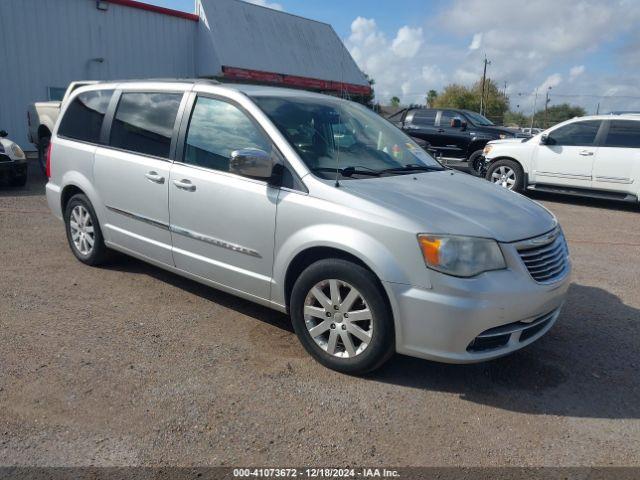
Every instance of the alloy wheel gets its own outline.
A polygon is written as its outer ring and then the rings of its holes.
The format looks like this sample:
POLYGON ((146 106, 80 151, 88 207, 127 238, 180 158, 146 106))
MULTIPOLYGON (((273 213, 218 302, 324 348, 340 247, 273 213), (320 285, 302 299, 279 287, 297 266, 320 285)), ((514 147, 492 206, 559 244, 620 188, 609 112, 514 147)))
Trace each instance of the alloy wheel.
POLYGON ((95 241, 95 235, 93 222, 89 212, 83 205, 77 205, 71 210, 70 222, 69 222, 72 240, 75 247, 79 253, 85 256, 90 254, 93 248, 95 241))
POLYGON ((510 167, 502 165, 495 169, 491 175, 491 179, 494 183, 499 185, 512 191, 516 183, 516 172, 512 169, 510 167))
POLYGON ((328 279, 317 283, 307 294, 304 304, 304 318, 307 329, 314 342, 323 350, 331 356, 342 358, 352 358, 364 352, 371 342, 373 331, 373 318, 370 309, 361 293, 354 287, 348 283, 337 279, 328 279))

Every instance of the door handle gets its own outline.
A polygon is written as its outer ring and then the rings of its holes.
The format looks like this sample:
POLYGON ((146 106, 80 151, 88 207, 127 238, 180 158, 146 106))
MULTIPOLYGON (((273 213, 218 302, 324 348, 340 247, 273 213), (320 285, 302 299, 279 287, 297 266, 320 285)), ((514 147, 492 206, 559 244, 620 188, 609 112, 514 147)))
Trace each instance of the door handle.
POLYGON ((173 182, 176 187, 183 190, 190 191, 195 191, 197 187, 193 184, 192 184, 190 180, 184 179, 182 180, 174 180, 173 182))
POLYGON ((152 182, 160 184, 164 184, 165 178, 154 171, 151 171, 147 173, 146 172, 145 177, 152 182))
POLYGON ((579 150, 579 155, 586 156, 593 156, 594 154, 594 152, 586 150, 581 150, 580 152, 579 150))

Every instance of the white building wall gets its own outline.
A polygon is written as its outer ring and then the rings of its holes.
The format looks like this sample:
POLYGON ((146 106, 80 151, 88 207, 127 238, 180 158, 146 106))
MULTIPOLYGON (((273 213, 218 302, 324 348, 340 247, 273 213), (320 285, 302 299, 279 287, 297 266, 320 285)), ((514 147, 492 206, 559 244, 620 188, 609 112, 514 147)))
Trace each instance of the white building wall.
POLYGON ((195 77, 195 40, 199 22, 110 3, 107 11, 97 10, 95 0, 0 0, 0 128, 9 132, 11 138, 27 149, 34 149, 27 141, 27 108, 31 102, 48 100, 48 87, 65 87, 73 80, 94 79, 102 80, 164 77, 195 77))

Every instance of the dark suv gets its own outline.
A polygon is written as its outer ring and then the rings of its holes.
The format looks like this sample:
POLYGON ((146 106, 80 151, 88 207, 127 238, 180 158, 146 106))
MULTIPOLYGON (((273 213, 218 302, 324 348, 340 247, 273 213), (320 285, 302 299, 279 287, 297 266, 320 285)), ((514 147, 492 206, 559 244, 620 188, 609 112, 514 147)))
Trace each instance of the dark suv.
POLYGON ((511 138, 524 135, 505 127, 498 127, 485 117, 475 112, 459 109, 441 109, 411 108, 400 111, 388 119, 412 137, 419 138, 429 142, 431 148, 444 157, 467 161, 476 173, 479 170, 483 149, 487 142, 498 139, 511 138))

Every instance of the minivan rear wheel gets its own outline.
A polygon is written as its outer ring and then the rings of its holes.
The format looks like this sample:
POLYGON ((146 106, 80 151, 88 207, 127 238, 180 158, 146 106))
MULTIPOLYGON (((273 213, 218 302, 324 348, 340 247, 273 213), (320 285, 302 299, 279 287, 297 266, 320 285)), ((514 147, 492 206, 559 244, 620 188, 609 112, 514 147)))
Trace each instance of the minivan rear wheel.
POLYGON ((78 260, 88 265, 94 266, 102 264, 107 259, 108 253, 96 215, 91 203, 85 194, 75 194, 68 202, 65 208, 64 215, 67 237, 71 249, 78 260))
POLYGON ((315 262, 302 272, 295 283, 291 295, 290 312, 294 329, 304 348, 321 364, 336 371, 360 376, 379 367, 394 353, 394 333, 392 315, 385 301, 385 294, 376 278, 370 271, 355 263, 341 259, 326 259, 315 262))

